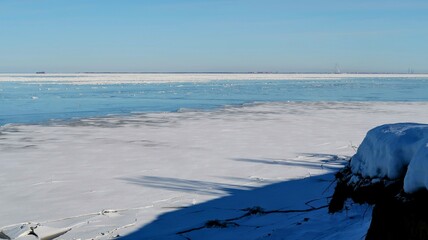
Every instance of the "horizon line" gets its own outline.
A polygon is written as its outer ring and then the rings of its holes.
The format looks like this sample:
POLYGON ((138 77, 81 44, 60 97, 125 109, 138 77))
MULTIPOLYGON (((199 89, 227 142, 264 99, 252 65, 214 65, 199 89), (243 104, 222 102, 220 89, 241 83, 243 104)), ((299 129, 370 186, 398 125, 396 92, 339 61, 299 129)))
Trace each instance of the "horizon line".
POLYGON ((55 72, 37 71, 35 72, 0 72, 0 74, 53 74, 115 74, 331 74, 335 75, 358 74, 400 74, 407 75, 428 74, 428 72, 422 72, 418 73, 412 72, 413 73, 405 72, 367 72, 363 71, 359 72, 340 72, 342 73, 320 71, 308 72, 303 72, 295 71, 297 72, 267 71, 87 71, 65 72, 55 72))

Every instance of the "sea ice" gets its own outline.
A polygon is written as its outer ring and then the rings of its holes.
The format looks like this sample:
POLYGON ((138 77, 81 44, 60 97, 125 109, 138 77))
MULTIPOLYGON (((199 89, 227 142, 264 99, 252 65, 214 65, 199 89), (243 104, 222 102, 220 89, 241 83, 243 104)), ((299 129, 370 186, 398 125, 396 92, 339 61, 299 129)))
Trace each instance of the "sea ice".
POLYGON ((113 84, 136 83, 148 83, 171 82, 200 82, 222 80, 228 79, 229 80, 333 80, 349 78, 374 78, 427 78, 428 74, 317 74, 296 74, 262 73, 227 73, 223 74, 213 73, 185 73, 181 74, 163 73, 130 73, 126 74, 116 73, 56 73, 49 73, 47 74, 0 74, 0 82, 34 82, 38 83, 43 82, 75 84, 113 84))
MULTIPOLYGON (((369 226, 371 207, 354 205, 346 212, 330 215, 324 207, 332 193, 333 172, 345 164, 344 158, 354 153, 353 143, 360 143, 368 129, 386 122, 424 121, 428 118, 427 103, 386 103, 291 102, 287 103, 264 103, 224 108, 211 111, 189 111, 170 113, 152 113, 84 119, 38 125, 11 124, 0 127, 0 159, 3 169, 0 173, 0 187, 2 194, 0 201, 0 231, 19 237, 22 233, 20 227, 22 222, 38 226, 37 232, 51 227, 56 231, 71 229, 59 239, 109 239, 137 232, 139 236, 149 236, 153 239, 184 239, 178 232, 187 231, 184 236, 194 239, 282 239, 350 239, 363 237, 369 226), (205 228, 195 231, 187 230, 204 226, 207 220, 231 220, 237 224, 226 228, 205 228), (271 214, 257 214, 237 219, 245 213, 242 209, 260 207, 271 214), (285 212, 289 210, 297 210, 302 212, 285 212)), ((419 168, 419 163, 415 161, 415 167, 419 168)))

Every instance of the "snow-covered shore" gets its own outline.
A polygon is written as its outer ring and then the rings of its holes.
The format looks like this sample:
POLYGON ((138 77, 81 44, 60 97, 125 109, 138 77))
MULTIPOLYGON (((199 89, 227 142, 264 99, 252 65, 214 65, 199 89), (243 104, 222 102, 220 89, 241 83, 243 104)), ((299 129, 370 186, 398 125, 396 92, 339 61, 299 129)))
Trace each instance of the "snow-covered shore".
POLYGON ((50 125, 8 125, 0 128, 0 158, 3 170, 0 174, 0 187, 2 194, 0 201, 0 228, 12 231, 26 222, 59 229, 71 229, 62 238, 104 239, 137 231, 137 236, 183 239, 177 232, 197 239, 203 235, 216 239, 233 239, 237 236, 246 236, 255 239, 283 239, 285 234, 291 239, 318 237, 322 239, 351 236, 358 240, 364 235, 370 221, 370 208, 351 206, 348 212, 332 216, 323 208, 306 212, 295 212, 285 216, 275 211, 316 209, 325 205, 335 186, 330 186, 333 172, 344 164, 347 157, 355 153, 354 147, 360 144, 367 131, 377 125, 396 122, 425 122, 428 116, 428 103, 291 103, 249 104, 242 107, 229 107, 213 111, 188 111, 176 113, 157 113, 127 116, 84 119, 69 123, 50 125), (273 214, 255 214, 249 217, 236 219, 225 228, 202 228, 196 231, 185 232, 204 225, 208 219, 233 219, 245 214, 242 209, 260 207, 273 214))

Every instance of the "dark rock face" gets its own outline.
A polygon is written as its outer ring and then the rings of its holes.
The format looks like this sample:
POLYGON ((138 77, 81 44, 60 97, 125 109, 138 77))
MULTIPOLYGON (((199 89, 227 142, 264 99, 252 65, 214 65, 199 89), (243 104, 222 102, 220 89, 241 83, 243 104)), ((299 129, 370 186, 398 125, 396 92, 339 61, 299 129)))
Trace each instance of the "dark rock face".
POLYGON ((349 198, 357 203, 364 204, 362 203, 374 204, 385 198, 391 198, 401 191, 403 184, 403 180, 396 180, 378 179, 377 181, 373 181, 373 179, 366 179, 353 174, 349 166, 346 166, 336 174, 337 184, 332 199, 329 204, 329 212, 334 213, 342 210, 345 202, 349 198), (350 179, 358 179, 356 182, 350 179))
POLYGON ((329 206, 329 212, 332 213, 342 210, 345 202, 349 198, 358 203, 363 203, 374 204, 372 220, 370 227, 365 239, 372 240, 428 240, 428 190, 410 195, 403 192, 403 179, 394 180, 382 179, 367 179, 354 175, 351 171, 349 165, 336 174, 337 185, 333 196, 329 206))
POLYGON ((420 240, 428 239, 428 194, 426 192, 408 196, 399 196, 383 199, 375 204, 373 211, 372 221, 366 237, 366 239, 371 240, 383 239, 388 240, 401 240, 405 239, 420 240))

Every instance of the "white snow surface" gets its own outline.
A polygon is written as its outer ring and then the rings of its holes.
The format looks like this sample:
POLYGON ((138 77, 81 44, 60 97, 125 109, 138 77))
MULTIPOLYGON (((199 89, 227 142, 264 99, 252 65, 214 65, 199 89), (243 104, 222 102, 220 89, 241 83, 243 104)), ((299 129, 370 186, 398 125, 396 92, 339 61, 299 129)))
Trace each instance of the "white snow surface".
MULTIPOLYGON (((288 102, 245 105, 241 107, 228 107, 212 111, 188 111, 173 113, 155 113, 85 119, 69 122, 38 125, 8 125, 0 128, 0 159, 2 170, 0 174, 0 233, 31 239, 25 232, 32 228, 47 236, 61 235, 60 239, 110 239, 118 235, 131 239, 265 239, 363 239, 370 223, 371 207, 349 204, 346 211, 329 216, 325 207, 334 189, 334 172, 345 164, 348 157, 355 153, 354 146, 361 142, 367 130, 386 122, 425 121, 428 117, 428 103, 345 103, 333 102, 299 103, 288 102), (226 228, 203 228, 207 220, 227 221, 226 228), (244 216, 247 208, 262 207, 267 213, 244 216)), ((424 167, 425 161, 411 162, 417 168, 424 167)))
POLYGON ((352 157, 351 164, 352 171, 365 177, 376 178, 383 178, 396 179, 404 176, 404 190, 409 193, 415 192, 422 189, 428 189, 428 129, 428 124, 408 123, 398 123, 394 124, 387 124, 376 127, 370 130, 365 137, 356 154, 352 157))

